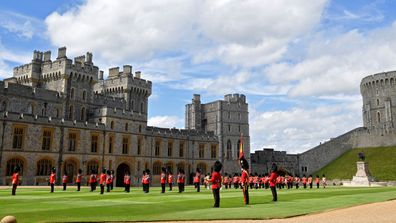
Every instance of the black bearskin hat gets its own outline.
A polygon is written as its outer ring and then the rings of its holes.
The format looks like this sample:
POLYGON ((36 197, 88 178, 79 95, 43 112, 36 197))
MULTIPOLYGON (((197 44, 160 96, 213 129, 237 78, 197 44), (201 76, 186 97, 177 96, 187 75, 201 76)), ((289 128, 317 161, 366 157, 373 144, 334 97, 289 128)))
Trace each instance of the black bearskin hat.
POLYGON ((108 169, 106 173, 109 175, 111 174, 111 171, 109 170, 108 169))
POLYGON ((53 173, 57 172, 56 171, 55 167, 53 167, 51 171, 53 173))
POLYGON ((81 174, 82 173, 82 169, 78 169, 78 173, 81 174))
POLYGON ((146 169, 146 173, 149 174, 150 174, 150 170, 148 169, 146 169))
POLYGON ((220 172, 222 168, 222 166, 223 166, 221 162, 217 160, 214 164, 213 167, 214 171, 216 172, 220 172))
POLYGON ((162 167, 162 172, 165 173, 167 172, 165 167, 162 167))
POLYGON ((196 172, 198 173, 202 173, 201 172, 200 168, 196 168, 196 172))
POLYGON ((246 170, 249 169, 249 165, 247 160, 243 157, 244 158, 240 159, 240 163, 242 168, 246 170))
POLYGON ((18 173, 20 171, 20 167, 18 165, 14 167, 14 173, 18 173))
POLYGON ((102 170, 103 175, 104 174, 106 173, 106 169, 104 167, 102 170))

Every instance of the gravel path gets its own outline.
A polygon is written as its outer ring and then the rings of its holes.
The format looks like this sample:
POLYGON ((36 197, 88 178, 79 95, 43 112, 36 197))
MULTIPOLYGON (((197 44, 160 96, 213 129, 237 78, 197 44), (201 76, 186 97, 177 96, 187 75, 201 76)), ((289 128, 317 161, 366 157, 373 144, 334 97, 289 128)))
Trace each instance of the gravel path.
POLYGON ((205 221, 190 221, 193 223, 340 223, 338 222, 347 223, 392 223, 396 222, 396 200, 369 204, 342 209, 333 210, 325 212, 301 216, 284 219, 260 220, 249 220, 205 221))

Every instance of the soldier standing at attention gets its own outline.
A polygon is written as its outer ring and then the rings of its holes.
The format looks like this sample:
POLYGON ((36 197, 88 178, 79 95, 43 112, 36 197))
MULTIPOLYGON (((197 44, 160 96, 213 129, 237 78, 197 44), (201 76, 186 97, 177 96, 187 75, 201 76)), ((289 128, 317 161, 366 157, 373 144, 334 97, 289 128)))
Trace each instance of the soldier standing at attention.
POLYGON ((68 177, 66 171, 62 177, 62 179, 63 191, 66 191, 68 177))
POLYGON ((104 167, 100 176, 100 194, 103 194, 104 193, 104 189, 106 182, 106 178, 107 178, 106 174, 106 170, 104 167))
POLYGON ((107 192, 110 192, 111 191, 112 179, 112 175, 110 170, 107 170, 106 181, 107 192))
POLYGON ((20 170, 19 166, 15 166, 12 177, 12 195, 16 195, 16 190, 19 183, 19 174, 20 170))
POLYGON ((319 175, 316 175, 315 182, 318 189, 320 185, 318 184, 320 184, 320 180, 319 175))
POLYGON ((214 198, 214 208, 218 208, 220 204, 220 194, 221 182, 222 180, 220 172, 222 168, 222 165, 220 161, 216 161, 214 165, 212 175, 210 181, 212 184, 212 190, 214 198))
POLYGON ((78 173, 76 179, 77 187, 77 191, 80 191, 82 176, 82 170, 80 169, 79 168, 78 173))
POLYGON ((277 166, 274 162, 272 165, 271 172, 269 179, 270 186, 273 197, 273 201, 277 201, 276 183, 276 180, 278 176, 277 171, 277 166))
POLYGON ((179 174, 178 172, 177 180, 179 191, 179 193, 182 193, 184 190, 185 177, 184 172, 182 169, 179 169, 179 174))
POLYGON ((308 179, 308 183, 311 190, 313 185, 313 180, 312 175, 309 175, 308 179))
POLYGON ((172 191, 173 181, 173 175, 171 171, 169 171, 168 175, 168 179, 169 191, 172 191))
POLYGON ((195 187, 197 190, 197 192, 200 192, 200 184, 201 176, 201 172, 199 168, 197 168, 196 171, 193 182, 195 186, 195 187))
POLYGON ((56 175, 55 172, 56 174, 56 169, 54 168, 52 168, 49 180, 50 185, 51 189, 51 191, 49 192, 53 193, 54 191, 54 187, 56 179, 56 175))
POLYGON ((91 188, 90 192, 92 192, 96 190, 96 185, 97 181, 96 170, 92 170, 91 173, 89 180, 89 181, 91 188))
POLYGON ((307 185, 306 186, 307 182, 307 179, 305 175, 304 174, 302 178, 303 188, 306 189, 307 185))
POLYGON ((144 171, 143 174, 142 180, 143 188, 144 193, 149 193, 149 188, 150 180, 149 171, 148 169, 144 171))
POLYGON ((244 158, 240 159, 241 168, 242 168, 241 181, 241 185, 243 192, 245 206, 249 204, 249 178, 249 165, 246 159, 243 157, 244 158))
POLYGON ((111 190, 113 190, 114 182, 114 170, 112 170, 110 171, 111 183, 111 190))
POLYGON ((130 191, 131 177, 129 173, 129 171, 126 171, 124 176, 124 180, 125 192, 129 193, 130 191))
POLYGON ((165 193, 165 189, 166 179, 167 178, 166 175, 166 168, 162 167, 162 170, 160 178, 161 189, 161 193, 165 193))
POLYGON ((225 189, 228 189, 229 178, 227 173, 225 173, 225 175, 223 179, 223 184, 225 187, 225 189))

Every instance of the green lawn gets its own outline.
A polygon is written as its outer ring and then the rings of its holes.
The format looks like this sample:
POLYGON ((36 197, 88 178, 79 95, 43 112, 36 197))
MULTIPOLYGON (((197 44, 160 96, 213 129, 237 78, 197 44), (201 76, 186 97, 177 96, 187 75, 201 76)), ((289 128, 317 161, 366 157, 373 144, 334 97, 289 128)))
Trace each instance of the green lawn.
POLYGON ((185 192, 180 194, 175 191, 164 194, 159 194, 160 188, 151 188, 150 194, 144 194, 139 188, 133 188, 130 194, 124 193, 120 187, 111 192, 100 196, 98 192, 89 192, 86 187, 80 192, 76 192, 74 187, 70 187, 65 193, 58 188, 53 194, 49 194, 49 189, 35 189, 19 188, 16 196, 10 196, 10 189, 0 189, 0 217, 7 215, 15 215, 19 222, 85 222, 112 221, 152 221, 175 220, 222 219, 258 219, 281 218, 362 204, 366 203, 384 201, 396 198, 395 187, 373 188, 352 188, 334 187, 315 189, 284 190, 279 191, 279 201, 275 203, 271 202, 271 192, 267 190, 250 190, 251 205, 243 206, 242 191, 233 189, 221 192, 221 204, 219 209, 212 208, 213 202, 213 197, 210 190, 203 189, 200 193, 196 193, 192 187, 187 187, 185 192))
POLYGON ((351 179, 356 173, 357 169, 356 165, 356 161, 358 161, 358 152, 365 152, 366 160, 369 164, 369 169, 372 175, 379 181, 396 181, 396 147, 383 147, 381 148, 363 148, 353 149, 345 153, 335 160, 333 161, 323 168, 315 173, 321 176, 325 174, 328 179, 351 179))

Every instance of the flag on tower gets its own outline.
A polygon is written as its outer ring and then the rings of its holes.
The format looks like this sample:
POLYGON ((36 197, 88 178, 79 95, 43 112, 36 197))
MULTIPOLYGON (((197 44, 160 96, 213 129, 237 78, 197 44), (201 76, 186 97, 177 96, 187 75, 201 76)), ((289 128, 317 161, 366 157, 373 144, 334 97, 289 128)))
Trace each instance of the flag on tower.
POLYGON ((243 133, 241 133, 240 138, 239 153, 239 159, 240 159, 244 158, 243 147, 243 133))

